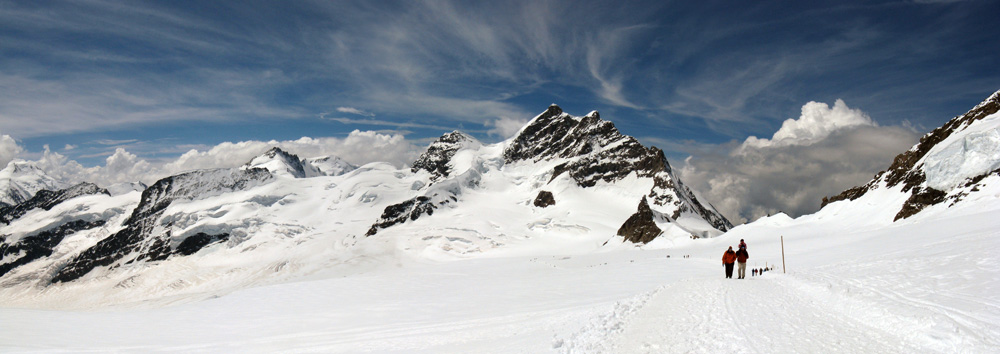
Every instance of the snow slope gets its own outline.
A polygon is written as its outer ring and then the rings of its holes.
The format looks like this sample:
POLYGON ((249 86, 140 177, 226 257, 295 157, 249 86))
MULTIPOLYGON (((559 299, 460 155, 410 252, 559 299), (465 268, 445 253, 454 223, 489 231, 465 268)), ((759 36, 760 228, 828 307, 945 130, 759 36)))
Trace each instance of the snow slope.
POLYGON ((1000 258, 995 252, 1000 226, 994 215, 1000 211, 1000 189, 992 188, 990 200, 981 200, 946 215, 922 215, 889 225, 854 227, 829 214, 791 220, 770 220, 742 226, 719 238, 676 242, 671 249, 616 247, 596 253, 573 252, 440 261, 402 258, 393 264, 376 266, 360 274, 322 275, 313 280, 251 288, 197 302, 169 298, 132 306, 73 311, 0 308, 0 346, 4 351, 239 352, 321 352, 328 353, 391 352, 421 353, 460 352, 534 353, 813 352, 995 352, 1000 346, 1000 284, 995 274, 1000 258), (743 280, 724 280, 719 259, 724 248, 742 238, 749 244, 751 267, 778 263, 776 271, 743 280), (779 236, 783 234, 788 273, 782 274, 779 236))

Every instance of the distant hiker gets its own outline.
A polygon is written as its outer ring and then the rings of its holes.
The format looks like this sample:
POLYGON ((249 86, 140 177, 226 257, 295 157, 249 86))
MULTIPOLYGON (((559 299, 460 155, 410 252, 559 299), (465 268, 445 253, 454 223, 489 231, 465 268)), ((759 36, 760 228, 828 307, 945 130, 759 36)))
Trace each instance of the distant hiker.
POLYGON ((746 262, 748 258, 748 254, 745 247, 742 247, 735 253, 737 258, 738 264, 738 279, 744 279, 745 277, 746 262))
POLYGON ((732 278, 734 263, 737 257, 736 252, 734 252, 731 245, 728 250, 724 254, 722 258, 723 266, 724 264, 726 274, 726 278, 732 278))
POLYGON ((748 248, 747 247, 747 246, 743 239, 741 239, 738 247, 742 249, 748 248))
POLYGON ((756 276, 758 272, 758 271, 755 267, 752 271, 752 276, 756 276))

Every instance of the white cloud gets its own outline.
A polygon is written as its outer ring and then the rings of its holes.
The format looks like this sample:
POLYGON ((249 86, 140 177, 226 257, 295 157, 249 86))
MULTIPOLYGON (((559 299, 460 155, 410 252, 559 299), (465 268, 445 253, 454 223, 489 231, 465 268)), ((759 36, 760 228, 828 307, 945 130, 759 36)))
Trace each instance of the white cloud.
POLYGON ((134 143, 138 141, 139 140, 133 139, 124 139, 120 140, 106 139, 102 139, 94 141, 94 143, 102 145, 121 145, 134 143))
POLYGON ((513 136, 523 127, 528 123, 528 118, 522 119, 507 117, 500 117, 500 118, 487 122, 485 126, 492 127, 486 132, 489 134, 501 137, 505 139, 513 136))
POLYGON ((76 149, 78 147, 77 145, 67 144, 66 143, 63 150, 68 151, 76 149))
POLYGON ((124 148, 119 147, 115 151, 115 153, 106 159, 106 164, 103 169, 105 184, 111 184, 138 181, 147 177, 152 170, 151 164, 144 160, 140 159, 135 155, 126 151, 124 148))
POLYGON ((356 108, 350 107, 339 107, 336 109, 338 112, 347 113, 369 117, 373 117, 376 115, 373 113, 367 112, 356 108))
POLYGON ((798 119, 788 119, 784 121, 780 129, 769 139, 760 139, 754 136, 748 137, 743 144, 743 148, 755 148, 776 147, 798 145, 809 145, 825 138, 836 131, 855 126, 878 126, 871 118, 859 109, 849 108, 843 100, 837 99, 832 108, 825 103, 810 101, 801 108, 801 114, 798 119))
POLYGON ((808 214, 818 210, 823 197, 837 194, 846 189, 867 182, 879 171, 888 167, 894 156, 904 151, 917 141, 919 134, 910 129, 899 126, 880 127, 861 111, 849 109, 839 101, 831 108, 811 101, 803 107, 803 115, 797 120, 788 120, 772 139, 759 139, 751 143, 731 143, 706 147, 692 153, 679 170, 682 180, 733 222, 744 222, 781 211, 793 216, 808 214))
MULTIPOLYGON (((327 156, 336 156, 358 166, 373 162, 386 162, 400 168, 408 167, 423 151, 424 145, 418 146, 400 134, 388 134, 380 132, 354 130, 345 138, 326 137, 320 138, 304 137, 296 140, 280 141, 259 141, 225 142, 202 150, 192 149, 173 159, 148 161, 120 146, 104 160, 104 166, 86 167, 62 154, 52 151, 47 144, 41 154, 27 154, 40 157, 33 161, 50 176, 67 185, 83 182, 91 182, 105 187, 118 183, 139 181, 150 184, 162 178, 193 170, 238 167, 271 148, 276 146, 304 158, 327 156)), ((9 136, 3 134, 0 138, 0 161, 5 165, 19 154, 27 153, 9 136)))
POLYGON ((297 140, 287 141, 246 141, 234 143, 230 142, 221 143, 205 151, 191 150, 181 156, 177 160, 164 164, 163 173, 172 174, 195 169, 237 167, 275 146, 282 148, 302 158, 306 158, 333 155, 353 164, 360 165, 377 161, 387 162, 399 167, 408 166, 420 153, 420 149, 401 135, 391 135, 368 131, 353 130, 346 138, 316 138, 304 137, 297 140))
POLYGON ((18 145, 15 139, 8 135, 0 135, 0 170, 4 167, 11 161, 16 157, 23 151, 22 147, 18 145))

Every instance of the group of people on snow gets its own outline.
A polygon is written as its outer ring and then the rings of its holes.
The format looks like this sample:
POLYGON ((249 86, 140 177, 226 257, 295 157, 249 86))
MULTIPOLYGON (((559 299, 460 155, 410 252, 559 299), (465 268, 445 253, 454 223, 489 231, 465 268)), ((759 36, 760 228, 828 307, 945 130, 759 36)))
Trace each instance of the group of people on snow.
POLYGON ((735 263, 738 263, 738 279, 744 279, 746 272, 746 262, 749 257, 746 248, 746 243, 741 238, 738 250, 734 251, 732 246, 725 252, 722 258, 722 261, 725 268, 726 278, 732 278, 735 263))
POLYGON ((772 270, 773 270, 773 265, 772 267, 758 268, 754 268, 752 271, 752 275, 754 276, 761 275, 765 272, 772 270))

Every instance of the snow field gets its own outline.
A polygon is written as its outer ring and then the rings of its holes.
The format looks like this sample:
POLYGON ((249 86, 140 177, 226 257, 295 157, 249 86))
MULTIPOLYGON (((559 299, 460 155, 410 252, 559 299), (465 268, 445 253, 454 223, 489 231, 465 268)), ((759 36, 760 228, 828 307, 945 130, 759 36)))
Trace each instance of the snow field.
MULTIPOLYGON (((352 274, 316 273, 312 280, 256 287, 198 301, 188 299, 160 300, 137 307, 75 311, 59 311, 0 308, 0 351, 242 352, 407 353, 476 352, 501 353, 621 353, 920 352, 924 353, 995 352, 1000 346, 1000 282, 995 274, 1000 258, 995 252, 1000 222, 995 217, 999 204, 978 202, 977 211, 951 217, 917 217, 886 226, 857 229, 827 219, 791 220, 778 215, 738 229, 719 238, 675 242, 668 250, 648 246, 644 251, 612 244, 600 252, 469 258, 438 262, 404 253, 375 255, 364 269, 352 274), (720 260, 722 251, 742 238, 749 244, 750 268, 777 264, 775 271, 742 280, 724 279, 720 260), (784 235, 788 273, 782 274, 779 235, 784 235)), ((538 247, 552 251, 544 242, 538 247)))

